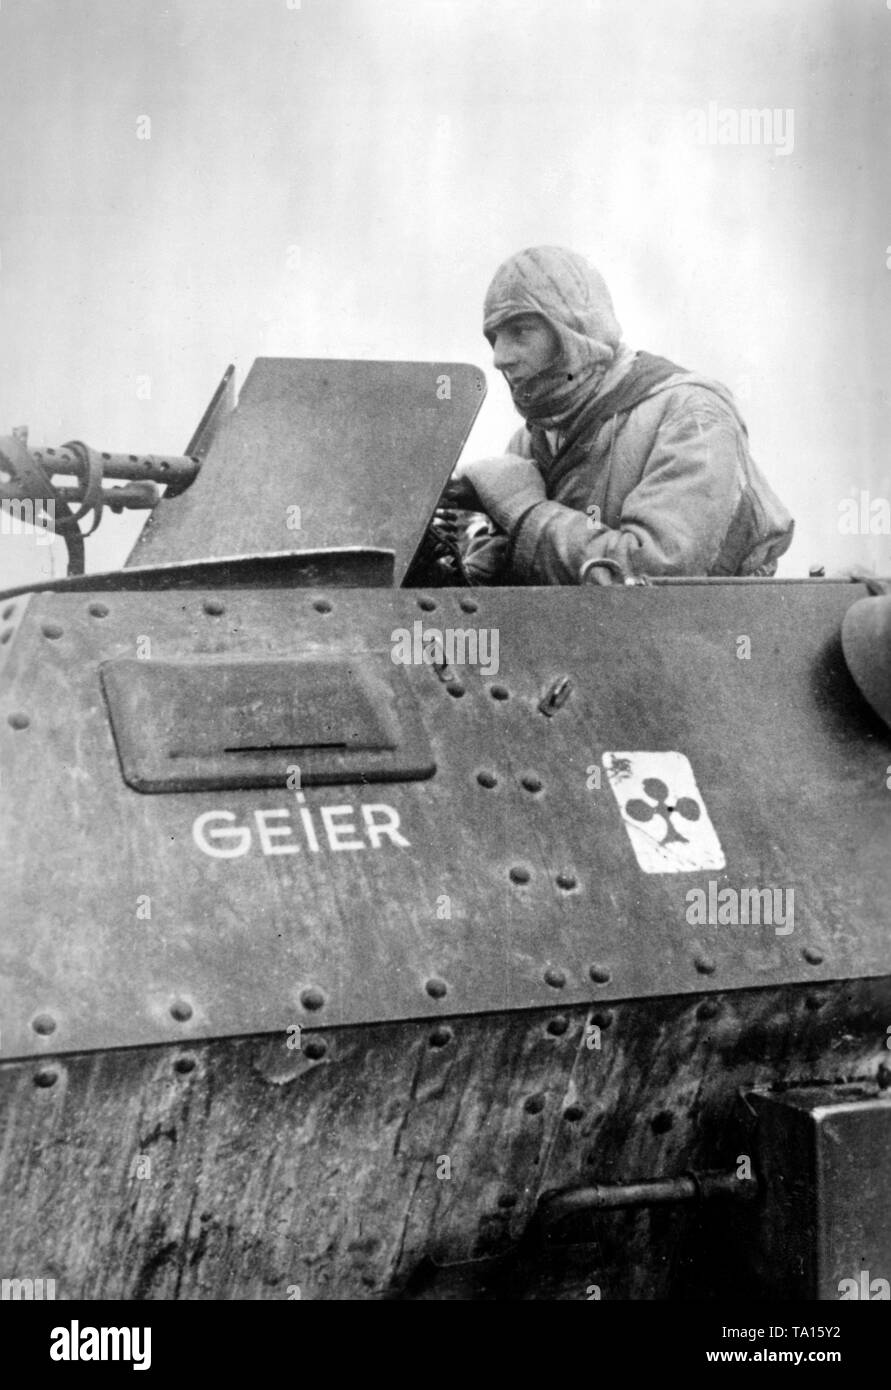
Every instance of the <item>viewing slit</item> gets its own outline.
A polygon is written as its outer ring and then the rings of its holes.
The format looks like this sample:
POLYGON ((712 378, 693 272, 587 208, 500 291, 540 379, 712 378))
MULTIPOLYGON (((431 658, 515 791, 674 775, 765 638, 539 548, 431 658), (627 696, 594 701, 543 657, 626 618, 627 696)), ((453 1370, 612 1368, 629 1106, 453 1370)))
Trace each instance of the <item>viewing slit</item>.
MULTIPOLYGON (((297 752, 309 749, 328 749, 343 750, 349 747, 359 749, 371 746, 360 744, 348 744, 344 742, 314 742, 310 743, 290 744, 280 744, 274 743, 228 746, 223 748, 223 753, 258 752, 297 752)), ((174 750, 170 753, 170 757, 185 756, 190 756, 189 750, 174 750)))

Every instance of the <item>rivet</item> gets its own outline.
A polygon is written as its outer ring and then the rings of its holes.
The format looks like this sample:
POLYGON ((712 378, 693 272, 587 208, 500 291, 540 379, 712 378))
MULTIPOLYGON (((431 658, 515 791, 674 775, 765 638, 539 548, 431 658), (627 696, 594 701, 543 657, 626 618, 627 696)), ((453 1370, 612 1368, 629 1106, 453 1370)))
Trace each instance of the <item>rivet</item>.
POLYGON ((219 600, 213 599, 209 599, 204 602, 203 607, 204 612, 210 616, 222 616, 226 611, 225 604, 219 600))
POLYGON ((714 973, 716 969, 716 963, 711 957, 703 953, 695 955, 693 963, 698 973, 705 975, 709 975, 714 973))
POLYGON ((477 780, 480 785, 485 788, 490 789, 494 788, 497 784, 497 778, 496 774, 488 770, 482 770, 477 775, 477 780))
POLYGON ((614 1018, 612 1011, 608 1010, 600 1010, 593 1012, 590 1016, 591 1023, 603 1029, 610 1027, 614 1018))
POLYGON ((510 879, 515 883, 521 885, 527 884, 530 880, 531 876, 530 871, 525 867, 521 865, 516 865, 510 868, 509 875, 510 879))
POLYGON ((459 605, 462 610, 467 613, 473 613, 478 611, 479 605, 477 601, 471 598, 461 598, 459 601, 459 605))
POLYGON ((661 1111, 651 1120, 651 1129, 656 1134, 661 1134, 666 1133, 673 1128, 674 1120, 674 1116, 669 1111, 661 1111))
POLYGON ((9 604, 2 610, 2 618, 5 622, 11 619, 15 612, 15 604, 9 604))
POLYGON ((176 1021, 185 1022, 191 1018, 193 1012, 192 1007, 186 1000, 178 999, 170 1006, 170 1014, 176 1021))
POLYGON ((326 1040, 319 1038, 310 1038, 304 1044, 302 1049, 306 1057, 312 1060, 319 1060, 327 1054, 328 1046, 326 1040))
POLYGON ((563 1111, 563 1118, 569 1122, 576 1122, 582 1119, 584 1115, 584 1111, 582 1107, 578 1105, 570 1105, 563 1111))
POLYGON ((318 1011, 325 1005, 325 996, 321 989, 311 986, 301 991, 300 997, 300 1001, 303 1007, 310 1011, 318 1011))
POLYGON ((436 610, 437 604, 431 597, 424 596, 417 599, 418 607, 424 611, 431 612, 436 610))
POLYGON ((333 605, 329 600, 325 599, 314 600, 313 607, 318 613, 324 614, 331 613, 333 605))
POLYGON ((559 872, 556 878, 556 882, 559 888, 565 891, 570 891, 577 886, 577 879, 573 874, 567 871, 559 872))
POLYGON ((506 701, 509 697, 509 691, 504 685, 494 685, 490 687, 490 694, 492 698, 498 701, 506 701))
POLYGON ((515 1194, 507 1192, 500 1195, 497 1200, 497 1206, 502 1209, 508 1210, 516 1207, 518 1200, 515 1194))
POLYGON ((551 1036, 563 1036, 567 1031, 569 1026, 569 1022, 567 1017, 563 1015, 557 1015, 548 1022, 547 1031, 551 1036))
POLYGON ((12 635, 12 629, 5 629, 0 636, 0 644, 6 644, 11 639, 12 635))
POLYGON ((108 617, 109 609, 106 604, 97 602, 89 605, 88 610, 89 614, 96 618, 103 618, 108 617))
POLYGON ((22 730, 28 728, 30 724, 30 718, 25 714, 20 712, 16 712, 9 715, 7 721, 12 728, 18 730, 22 730))
POLYGON ((59 624, 53 623, 46 623, 42 625, 42 634, 47 638, 53 640, 63 637, 63 629, 59 624))
POLYGON ((185 1075, 194 1071, 196 1064, 194 1058, 188 1056, 184 1056, 176 1059, 174 1063, 174 1069, 178 1074, 185 1075))
POLYGON ((34 1085, 40 1088, 49 1088, 55 1085, 59 1075, 58 1071, 53 1068, 44 1067, 37 1071, 34 1077, 34 1085))
POLYGON ((524 1103, 524 1110, 530 1114, 537 1114, 542 1112, 545 1108, 546 1100, 545 1096, 541 1093, 537 1093, 527 1097, 524 1103))
POLYGON ((557 968, 549 967, 544 974, 544 979, 547 984, 553 988, 560 989, 564 987, 566 983, 566 977, 564 972, 557 968))
POLYGON ((611 978, 611 973, 609 969, 603 966, 594 964, 590 967, 589 974, 592 981, 597 984, 606 984, 611 978))
POLYGON ((816 948, 808 946, 802 950, 803 957, 807 963, 814 965, 818 965, 824 962, 824 954, 816 948))
POLYGON ((523 775, 521 781, 521 785, 528 791, 534 793, 540 791, 542 787, 542 781, 537 775, 533 774, 523 775))
POLYGON ((445 687, 449 694, 455 698, 461 698, 465 693, 465 688, 460 682, 454 681, 450 681, 445 687))
POLYGON ((32 1027, 35 1032, 43 1037, 52 1034, 55 1030, 57 1025, 55 1019, 49 1014, 44 1013, 36 1016, 32 1022, 32 1027))
POLYGON ((434 977, 427 980, 425 987, 427 993, 431 998, 438 999, 443 998, 447 993, 447 985, 441 978, 434 977))
POLYGON ((446 1026, 441 1026, 433 1030, 429 1037, 429 1045, 434 1048, 441 1048, 446 1046, 451 1042, 453 1035, 452 1030, 446 1026))
POLYGON ((719 1012, 719 1006, 717 1002, 713 1000, 705 1000, 698 1005, 697 1012, 697 1018, 704 1021, 707 1021, 716 1017, 719 1012))
POLYGON ((805 1004, 806 1009, 810 1011, 817 1011, 822 1007, 823 1001, 819 996, 811 994, 806 997, 805 1004))

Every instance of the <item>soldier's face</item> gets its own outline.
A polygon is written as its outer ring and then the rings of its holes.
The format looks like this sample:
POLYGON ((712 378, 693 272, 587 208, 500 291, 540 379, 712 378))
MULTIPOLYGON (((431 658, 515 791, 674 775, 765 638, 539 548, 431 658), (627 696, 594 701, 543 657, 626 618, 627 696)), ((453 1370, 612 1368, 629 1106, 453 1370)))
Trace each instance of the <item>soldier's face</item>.
POLYGON ((513 317, 498 326, 492 341, 494 367, 503 373, 511 389, 535 376, 549 366, 559 354, 560 344, 557 335, 544 318, 533 313, 513 317))

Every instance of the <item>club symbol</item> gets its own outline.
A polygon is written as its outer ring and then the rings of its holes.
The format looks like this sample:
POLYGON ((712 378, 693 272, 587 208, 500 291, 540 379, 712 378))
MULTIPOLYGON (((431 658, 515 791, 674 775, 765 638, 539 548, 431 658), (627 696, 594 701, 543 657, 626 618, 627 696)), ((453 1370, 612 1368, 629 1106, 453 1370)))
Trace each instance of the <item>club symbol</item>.
POLYGON ((643 781, 643 791, 653 804, 640 798, 634 798, 628 801, 625 807, 625 813, 638 823, 646 823, 659 814, 664 820, 666 825, 666 832, 659 844, 664 845, 674 842, 689 843, 685 836, 679 833, 673 824, 672 816, 677 815, 688 821, 695 822, 700 818, 701 812, 699 804, 692 798, 684 796, 675 801, 669 801, 669 787, 659 778, 648 778, 643 781))

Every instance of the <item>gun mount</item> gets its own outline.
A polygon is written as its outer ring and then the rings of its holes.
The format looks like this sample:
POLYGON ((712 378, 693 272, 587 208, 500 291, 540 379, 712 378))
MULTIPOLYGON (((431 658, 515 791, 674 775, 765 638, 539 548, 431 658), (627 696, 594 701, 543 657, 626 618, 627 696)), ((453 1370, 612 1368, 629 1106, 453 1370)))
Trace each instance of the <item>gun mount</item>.
POLYGON ((72 441, 57 448, 29 449, 27 427, 19 427, 9 436, 0 438, 0 507, 20 521, 47 525, 63 537, 68 553, 68 573, 74 575, 83 574, 85 565, 84 537, 79 522, 91 516, 90 536, 99 526, 105 506, 118 513, 125 509, 151 509, 160 501, 162 485, 169 499, 178 495, 193 482, 200 468, 201 457, 220 418, 234 407, 234 367, 229 365, 183 456, 100 452, 80 441, 72 441), (105 479, 127 480, 123 486, 104 488, 105 479), (63 479, 76 480, 66 485, 63 479))

